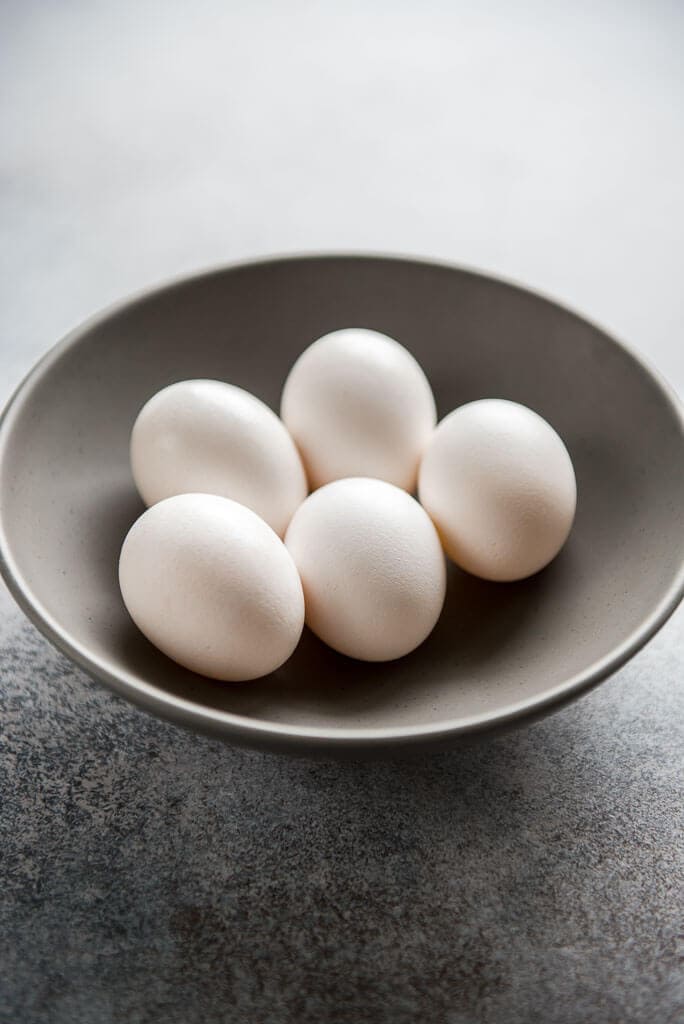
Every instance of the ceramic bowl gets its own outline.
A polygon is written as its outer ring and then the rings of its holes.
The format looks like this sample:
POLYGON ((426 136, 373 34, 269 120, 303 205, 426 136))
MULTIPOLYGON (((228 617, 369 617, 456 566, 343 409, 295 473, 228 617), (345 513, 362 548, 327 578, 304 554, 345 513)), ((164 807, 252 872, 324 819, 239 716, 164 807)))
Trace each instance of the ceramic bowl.
POLYGON ((680 403, 640 358, 588 321, 531 291, 455 267, 399 258, 335 255, 285 258, 227 267, 149 291, 96 317, 61 341, 30 373, 7 407, 0 428, 0 563, 9 588, 34 623, 69 657, 118 693, 156 715, 251 746, 309 754, 358 756, 454 745, 476 734, 532 719, 577 696, 618 668, 651 637, 680 601, 684 584, 684 428, 680 403), (269 678, 239 685, 210 682, 175 665, 150 645, 128 619, 117 584, 117 561, 123 537, 142 509, 129 469, 127 442, 138 410, 154 392, 173 381, 200 377, 224 379, 249 389, 277 410, 284 378, 297 355, 317 336, 345 326, 363 326, 390 334, 414 352, 432 382, 441 416, 462 403, 488 396, 524 402, 547 419, 565 440, 576 468, 579 507, 571 537, 561 554, 546 570, 522 583, 492 585, 451 568, 445 610, 433 634, 416 652, 394 663, 368 664, 338 656, 307 633, 291 660, 269 678))

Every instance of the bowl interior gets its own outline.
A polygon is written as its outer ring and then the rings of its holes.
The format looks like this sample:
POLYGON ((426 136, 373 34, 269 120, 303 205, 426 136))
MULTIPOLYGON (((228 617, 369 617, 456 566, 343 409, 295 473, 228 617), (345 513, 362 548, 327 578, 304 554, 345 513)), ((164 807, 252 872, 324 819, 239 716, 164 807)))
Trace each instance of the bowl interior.
POLYGON ((13 405, 4 423, 0 487, 5 554, 25 602, 92 662, 90 666, 133 699, 153 698, 157 710, 172 710, 178 697, 193 704, 200 724, 234 730, 226 712, 290 729, 305 726, 329 734, 339 730, 421 730, 450 723, 462 727, 496 720, 523 703, 535 704, 571 685, 624 642, 647 619, 679 576, 684 555, 681 418, 659 384, 632 355, 584 320, 524 290, 465 271, 423 263, 370 257, 290 258, 230 268, 161 289, 97 319, 48 356, 13 405), (393 664, 369 665, 339 657, 307 633, 291 661, 266 680, 238 685, 211 682, 185 671, 156 651, 133 627, 122 604, 117 583, 117 561, 122 538, 141 509, 128 466, 128 436, 137 412, 150 395, 169 382, 191 377, 221 378, 251 390, 277 410, 284 377, 298 353, 316 337, 334 329, 357 324, 394 335, 414 353, 431 379, 441 417, 460 403, 483 397, 509 398, 533 407, 555 427, 569 447, 578 479, 578 512, 571 538, 558 560, 536 577, 518 584, 488 584, 452 569, 445 611, 433 635, 417 652, 393 664))

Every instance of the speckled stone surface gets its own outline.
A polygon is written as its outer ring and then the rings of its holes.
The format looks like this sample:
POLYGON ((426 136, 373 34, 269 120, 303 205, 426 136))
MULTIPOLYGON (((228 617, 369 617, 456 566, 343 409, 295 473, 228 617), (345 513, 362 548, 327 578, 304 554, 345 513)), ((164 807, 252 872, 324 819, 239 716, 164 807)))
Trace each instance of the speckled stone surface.
POLYGON ((537 726, 472 749, 416 762, 365 764, 310 763, 239 751, 160 723, 112 698, 53 651, 15 616, 1 647, 2 783, 1 1019, 5 1022, 300 1021, 534 1021, 677 1021, 684 1010, 675 937, 681 921, 681 729, 681 617, 624 671, 578 705, 537 726))
MULTIPOLYGON (((579 703, 528 729, 458 752, 402 763, 310 763, 236 750, 153 720, 109 694, 52 650, 0 589, 0 1023, 7 1024, 369 1023, 673 1024, 684 1016, 680 934, 684 899, 683 818, 684 614, 681 610, 627 667, 579 703)), ((684 9, 679 3, 570 5, 454 4, 340 6, 152 3, 72 3, 6 2, 0 8, 0 245, 0 400, 52 341, 98 307, 153 281, 217 261, 277 250, 350 247, 413 251, 486 267, 554 293, 630 340, 684 391, 680 249, 684 220, 684 74, 681 61, 684 9)))

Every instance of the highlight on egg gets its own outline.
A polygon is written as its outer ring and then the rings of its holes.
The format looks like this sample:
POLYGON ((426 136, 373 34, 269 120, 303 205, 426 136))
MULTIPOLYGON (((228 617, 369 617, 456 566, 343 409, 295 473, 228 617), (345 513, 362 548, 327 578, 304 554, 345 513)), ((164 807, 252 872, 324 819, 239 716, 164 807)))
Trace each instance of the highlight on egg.
POLYGON ((312 343, 297 359, 286 380, 281 401, 281 417, 298 446, 312 489, 345 477, 375 477, 409 491, 414 490, 420 460, 436 422, 436 409, 431 387, 421 367, 409 351, 392 338, 372 330, 352 328, 332 332, 312 343))
POLYGON ((139 493, 148 506, 171 496, 184 493, 209 493, 233 499, 254 510, 282 537, 294 512, 308 492, 306 476, 295 444, 279 417, 258 398, 239 387, 216 380, 186 380, 169 385, 149 399, 138 415, 133 428, 130 445, 131 468, 139 493))
POLYGON ((204 494, 184 494, 162 500, 144 512, 131 528, 124 541, 119 560, 119 583, 125 605, 136 626, 157 648, 184 667, 217 680, 232 681, 252 680, 273 672, 289 658, 298 643, 304 624, 304 597, 298 571, 282 541, 258 515, 242 505, 224 497, 204 494))
POLYGON ((404 490, 378 479, 356 478, 333 481, 314 492, 296 512, 284 540, 301 576, 305 596, 306 624, 321 640, 342 654, 366 661, 393 660, 411 652, 427 638, 437 622, 444 603, 446 583, 445 559, 436 530, 424 509, 404 490))
POLYGON ((575 514, 577 490, 573 465, 565 444, 549 423, 531 409, 509 400, 487 399, 469 403, 453 411, 437 426, 420 465, 418 497, 437 527, 448 556, 464 570, 490 581, 516 581, 540 571, 560 552, 570 532, 575 514))

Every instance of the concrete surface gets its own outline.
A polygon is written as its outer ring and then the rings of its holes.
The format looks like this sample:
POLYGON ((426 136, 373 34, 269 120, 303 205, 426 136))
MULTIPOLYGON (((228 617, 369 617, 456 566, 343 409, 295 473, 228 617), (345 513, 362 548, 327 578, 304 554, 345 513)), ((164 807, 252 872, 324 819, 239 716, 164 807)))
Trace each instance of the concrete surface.
MULTIPOLYGON (((676 1022, 684 1013, 684 988, 677 942, 684 888, 682 850, 683 612, 625 669, 581 702, 539 725, 465 751, 407 764, 312 764, 234 750, 154 721, 100 689, 50 648, 0 591, 0 1020, 5 1024, 113 1024, 117 1022, 488 1022, 676 1022)), ((275 251, 342 248, 413 252, 482 267, 538 287, 585 312, 630 341, 684 392, 681 238, 684 227, 684 7, 679 3, 297 3, 5 2, 0 7, 0 396, 3 400, 36 358, 76 322, 129 291, 208 264, 275 251)))

